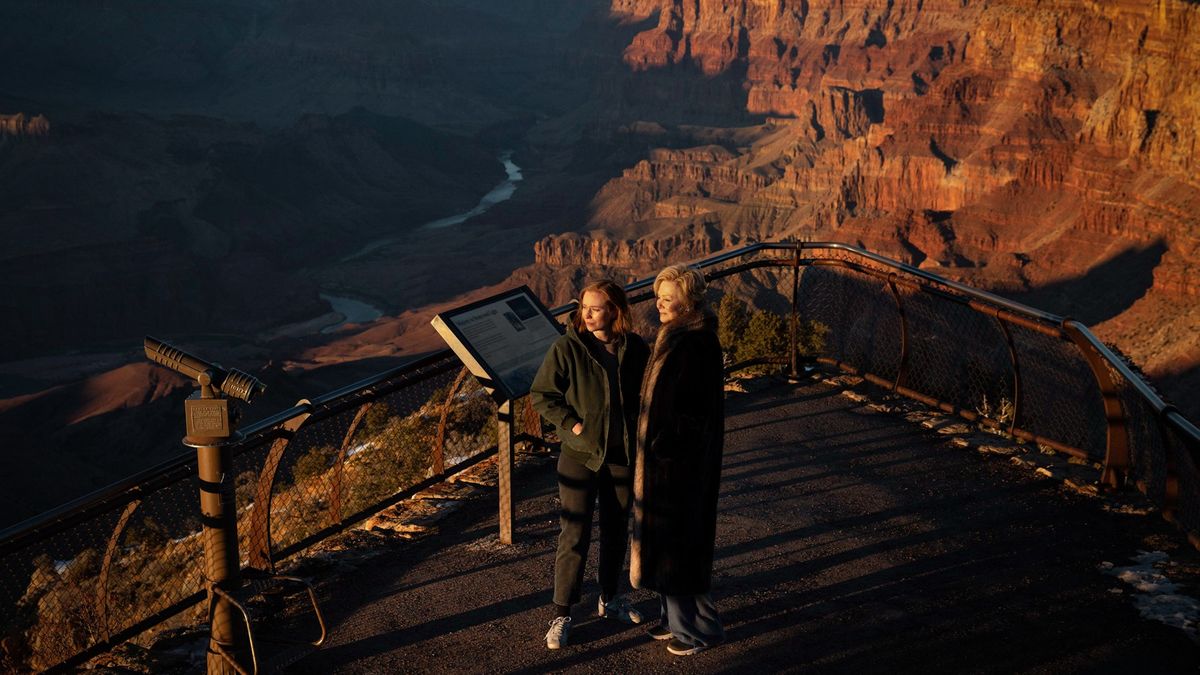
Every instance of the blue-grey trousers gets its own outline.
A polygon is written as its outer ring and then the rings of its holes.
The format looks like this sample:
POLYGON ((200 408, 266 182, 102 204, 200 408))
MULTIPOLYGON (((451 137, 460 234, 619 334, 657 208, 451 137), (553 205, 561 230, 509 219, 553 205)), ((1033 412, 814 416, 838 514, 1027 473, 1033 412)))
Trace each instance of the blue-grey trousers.
POLYGON ((710 594, 687 596, 674 596, 660 595, 660 622, 668 627, 675 638, 689 645, 714 646, 724 641, 725 632, 717 611, 710 594))

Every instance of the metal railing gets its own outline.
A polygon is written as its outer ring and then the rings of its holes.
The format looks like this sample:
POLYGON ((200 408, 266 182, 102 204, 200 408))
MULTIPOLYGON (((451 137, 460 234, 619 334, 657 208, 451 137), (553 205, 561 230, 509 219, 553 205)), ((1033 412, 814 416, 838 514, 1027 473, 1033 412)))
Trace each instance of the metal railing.
MULTIPOLYGON (((1200 431, 1164 401, 1084 326, 847 245, 835 243, 761 243, 695 262, 708 277, 713 298, 729 294, 788 318, 784 362, 794 371, 807 362, 850 373, 984 427, 1101 464, 1106 485, 1136 484, 1200 546, 1200 431)), ((296 406, 249 426, 232 449, 242 565, 264 569, 495 452, 495 406, 448 349, 296 406)), ((204 620, 194 453, 187 454, 0 533, 0 669, 36 670, 75 665, 125 640, 204 620)), ((652 326, 651 278, 627 286, 642 326, 652 326)), ((540 433, 540 423, 526 405, 527 431, 540 433)), ((570 303, 552 310, 560 316, 574 307, 570 303)))

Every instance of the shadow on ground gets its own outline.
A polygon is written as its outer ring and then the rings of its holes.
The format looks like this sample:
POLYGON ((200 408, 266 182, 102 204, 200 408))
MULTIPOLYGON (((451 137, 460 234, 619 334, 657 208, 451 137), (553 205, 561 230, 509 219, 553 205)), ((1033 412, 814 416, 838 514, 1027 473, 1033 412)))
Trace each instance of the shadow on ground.
MULTIPOLYGON (((518 517, 515 546, 500 546, 495 536, 495 493, 471 501, 441 523, 439 534, 389 551, 325 586, 332 644, 291 666, 294 673, 437 672, 665 672, 683 669, 701 672, 1196 672, 1198 648, 1182 631, 1140 618, 1120 583, 1096 569, 1102 561, 1123 564, 1149 541, 1182 540, 1176 532, 1155 516, 1122 516, 1000 460, 952 448, 936 434, 843 398, 825 383, 779 387, 730 399, 714 592, 730 635, 728 644, 692 657, 673 657, 637 629, 594 618, 594 565, 567 648, 550 652, 544 646, 558 511, 552 461, 529 461, 517 475, 518 517)), ((631 597, 648 615, 658 611, 656 598, 640 590, 631 597)))

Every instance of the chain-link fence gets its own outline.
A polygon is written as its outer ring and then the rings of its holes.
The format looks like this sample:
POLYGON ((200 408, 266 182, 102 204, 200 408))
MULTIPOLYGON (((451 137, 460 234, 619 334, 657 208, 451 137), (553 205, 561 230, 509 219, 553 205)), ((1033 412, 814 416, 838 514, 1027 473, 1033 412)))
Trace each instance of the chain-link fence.
MULTIPOLYGON (((448 351, 289 411, 250 429, 231 451, 242 565, 265 568, 385 506, 411 488, 434 481, 495 445, 494 404, 474 381, 463 382, 452 396, 449 390, 463 366, 448 351), (444 413, 441 443, 437 431, 444 413)), ((69 665, 122 640, 204 620, 203 546, 194 456, 188 456, 117 486, 79 506, 61 509, 6 535, 0 543, 0 601, 4 606, 2 670, 20 672, 69 665)))
POLYGON ((935 276, 852 247, 836 244, 767 245, 713 262, 701 261, 717 297, 734 294, 760 307, 778 306, 794 284, 796 299, 780 312, 793 311, 801 357, 827 364, 976 423, 1061 452, 1102 464, 1109 482, 1135 485, 1150 497, 1200 545, 1200 473, 1200 431, 1162 401, 1139 376, 1081 325, 935 276), (773 284, 763 282, 764 268, 776 277, 773 284))
MULTIPOLYGON (((710 300, 719 313, 730 360, 775 368, 820 363, 996 429, 1098 462, 1125 474, 1190 532, 1200 532, 1200 432, 1171 409, 1086 330, 1067 331, 1062 320, 848 246, 833 244, 758 244, 696 263, 710 279, 710 300)), ((241 564, 263 570, 496 448, 495 404, 448 350, 304 404, 248 428, 232 452, 241 564)), ((75 663, 116 643, 168 627, 202 622, 203 554, 194 456, 185 456, 0 535, 0 668, 22 672, 75 663)), ((651 340, 658 325, 649 279, 629 285, 638 331, 651 340)))

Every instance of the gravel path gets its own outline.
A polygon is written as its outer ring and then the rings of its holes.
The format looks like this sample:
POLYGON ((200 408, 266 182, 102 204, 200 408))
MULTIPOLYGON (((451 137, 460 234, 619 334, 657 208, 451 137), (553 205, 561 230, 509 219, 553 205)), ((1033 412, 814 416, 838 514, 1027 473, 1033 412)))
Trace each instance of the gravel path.
MULTIPOLYGON (((934 432, 849 400, 828 384, 809 383, 732 396, 729 403, 714 593, 728 629, 729 643, 692 657, 674 657, 640 630, 595 618, 594 565, 589 567, 584 603, 577 607, 570 646, 555 652, 544 648, 558 511, 553 466, 548 459, 529 460, 517 474, 518 512, 515 546, 500 546, 496 540, 494 491, 470 500, 439 523, 439 534, 396 546, 324 586, 332 642, 289 668, 292 673, 504 672, 778 672, 1197 672, 1200 649, 1183 631, 1140 618, 1122 582, 1097 570, 1103 560, 1123 565, 1148 543, 1183 539, 1157 516, 1122 515, 1000 459, 953 448, 934 432)), ((654 596, 636 591, 631 598, 649 615, 658 612, 654 596)))

